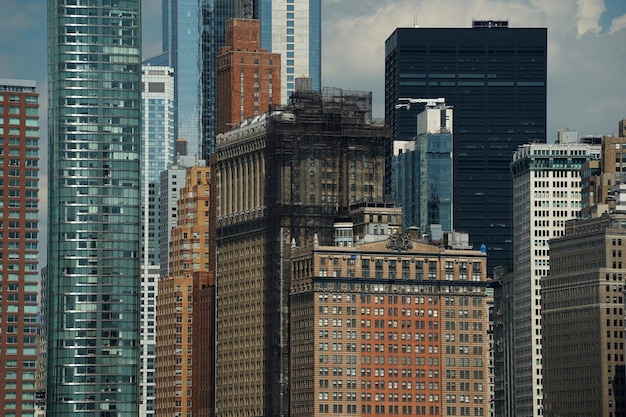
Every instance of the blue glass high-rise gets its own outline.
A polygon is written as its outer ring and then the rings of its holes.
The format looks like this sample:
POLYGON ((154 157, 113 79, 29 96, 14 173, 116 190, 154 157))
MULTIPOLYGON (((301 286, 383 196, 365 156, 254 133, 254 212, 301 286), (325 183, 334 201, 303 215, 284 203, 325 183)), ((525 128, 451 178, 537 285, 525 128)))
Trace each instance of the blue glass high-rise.
POLYGON ((169 58, 169 65, 174 68, 175 84, 175 136, 184 138, 188 144, 188 155, 195 156, 199 159, 207 159, 214 150, 217 131, 217 53, 219 48, 225 44, 225 31, 226 21, 235 17, 236 5, 234 0, 163 0, 163 47, 169 58))
POLYGON ((49 283, 47 416, 81 416, 133 417, 138 415, 139 306, 140 198, 140 139, 141 77, 140 0, 115 1, 111 0, 48 0, 49 156, 49 230, 48 265, 49 283))

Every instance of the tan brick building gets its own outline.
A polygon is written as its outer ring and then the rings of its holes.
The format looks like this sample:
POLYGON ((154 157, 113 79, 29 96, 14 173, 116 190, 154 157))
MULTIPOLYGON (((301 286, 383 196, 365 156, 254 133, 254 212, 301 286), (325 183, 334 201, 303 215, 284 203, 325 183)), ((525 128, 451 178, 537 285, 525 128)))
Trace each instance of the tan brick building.
POLYGON ((196 166, 187 168, 185 187, 181 188, 178 204, 178 226, 171 231, 170 255, 171 275, 159 282, 157 302, 156 383, 156 395, 155 408, 157 417, 186 416, 190 413, 202 411, 203 415, 211 415, 213 396, 198 398, 197 411, 193 393, 195 385, 203 393, 212 393, 212 387, 214 363, 213 324, 214 286, 210 245, 210 193, 211 171, 209 167, 196 166), (201 372, 196 372, 199 363, 204 366, 201 372), (194 366, 194 352, 198 363, 194 366))

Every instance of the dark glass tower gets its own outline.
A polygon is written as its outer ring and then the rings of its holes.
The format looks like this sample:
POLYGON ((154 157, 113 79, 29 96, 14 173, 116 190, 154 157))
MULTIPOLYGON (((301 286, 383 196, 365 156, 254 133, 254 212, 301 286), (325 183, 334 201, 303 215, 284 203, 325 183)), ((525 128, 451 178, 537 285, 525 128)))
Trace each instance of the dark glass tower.
MULTIPOLYGON (((506 21, 478 21, 470 28, 399 28, 386 40, 385 65, 385 116, 392 129, 394 139, 408 139, 416 135, 416 116, 424 107, 414 104, 409 111, 395 108, 399 98, 444 98, 455 110, 453 158, 453 208, 454 228, 459 231, 468 232, 475 248, 483 244, 487 246, 489 271, 496 265, 512 263, 512 181, 509 164, 518 145, 531 142, 546 143, 546 108, 547 28, 509 28, 506 21)), ((386 194, 392 193, 391 149, 387 154, 386 194)))
POLYGON ((48 0, 49 160, 48 351, 47 416, 136 417, 139 411, 138 404, 139 319, 140 177, 141 40, 140 0, 92 0, 86 1, 48 0))

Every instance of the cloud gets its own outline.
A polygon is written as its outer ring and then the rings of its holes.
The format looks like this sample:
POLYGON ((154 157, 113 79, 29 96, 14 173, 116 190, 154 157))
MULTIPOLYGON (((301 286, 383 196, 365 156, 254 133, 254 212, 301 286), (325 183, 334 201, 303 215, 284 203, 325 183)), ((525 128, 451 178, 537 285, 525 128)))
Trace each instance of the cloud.
POLYGON ((609 32, 611 34, 613 34, 621 30, 626 28, 626 14, 620 16, 613 19, 611 25, 609 32))
POLYGON ((578 0, 577 27, 579 37, 589 32, 597 34, 601 33, 602 29, 600 22, 601 17, 605 10, 604 0, 578 0))

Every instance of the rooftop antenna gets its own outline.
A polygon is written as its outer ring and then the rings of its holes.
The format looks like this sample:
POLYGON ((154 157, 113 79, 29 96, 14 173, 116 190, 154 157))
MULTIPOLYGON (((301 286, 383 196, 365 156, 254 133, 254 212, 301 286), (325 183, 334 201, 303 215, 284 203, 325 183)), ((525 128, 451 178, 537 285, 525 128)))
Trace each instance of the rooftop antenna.
POLYGON ((417 16, 414 12, 414 28, 419 28, 419 25, 417 23, 417 16))

